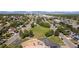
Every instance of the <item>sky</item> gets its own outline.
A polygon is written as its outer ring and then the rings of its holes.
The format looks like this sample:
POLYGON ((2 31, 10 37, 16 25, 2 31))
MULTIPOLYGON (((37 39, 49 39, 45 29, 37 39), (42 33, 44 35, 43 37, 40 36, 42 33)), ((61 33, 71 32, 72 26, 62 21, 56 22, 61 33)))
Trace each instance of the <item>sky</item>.
POLYGON ((0 0, 0 11, 79 11, 79 6, 78 8, 79 4, 79 1, 77 0, 0 0))

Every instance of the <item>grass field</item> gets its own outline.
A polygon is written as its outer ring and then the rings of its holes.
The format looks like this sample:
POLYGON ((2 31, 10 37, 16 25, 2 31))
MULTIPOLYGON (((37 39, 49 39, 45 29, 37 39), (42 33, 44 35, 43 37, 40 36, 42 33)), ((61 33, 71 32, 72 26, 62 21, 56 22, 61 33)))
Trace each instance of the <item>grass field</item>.
MULTIPOLYGON (((45 33, 49 31, 51 29, 40 26, 37 26, 33 28, 32 27, 33 34, 34 32, 34 37, 36 38, 45 37, 45 33)), ((63 41, 57 36, 51 35, 53 36, 48 37, 50 41, 54 42, 60 45, 64 45, 63 41)))
POLYGON ((37 26, 33 28, 32 27, 33 34, 34 32, 34 37, 38 38, 43 37, 45 37, 45 33, 49 31, 51 29, 43 27, 39 25, 37 26))
POLYGON ((52 36, 49 37, 49 40, 54 42, 55 43, 59 44, 60 45, 64 45, 63 41, 57 36, 52 35, 52 36))

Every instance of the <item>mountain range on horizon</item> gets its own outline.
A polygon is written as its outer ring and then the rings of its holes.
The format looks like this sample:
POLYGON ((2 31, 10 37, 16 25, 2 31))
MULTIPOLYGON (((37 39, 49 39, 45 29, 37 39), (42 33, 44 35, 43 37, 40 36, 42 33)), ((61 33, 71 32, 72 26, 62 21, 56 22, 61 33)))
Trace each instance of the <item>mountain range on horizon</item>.
POLYGON ((0 11, 0 14, 79 14, 79 11, 0 11))

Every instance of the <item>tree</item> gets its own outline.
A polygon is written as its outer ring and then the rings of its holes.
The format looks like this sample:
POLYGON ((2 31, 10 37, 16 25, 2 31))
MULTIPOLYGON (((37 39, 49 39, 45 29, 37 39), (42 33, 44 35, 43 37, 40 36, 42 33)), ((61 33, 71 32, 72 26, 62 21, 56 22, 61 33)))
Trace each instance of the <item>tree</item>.
POLYGON ((31 29, 29 32, 29 36, 32 37, 35 35, 33 33, 31 29))
POLYGON ((16 27, 15 28, 23 24, 25 22, 21 21, 14 21, 10 23, 11 28, 12 27, 16 27))
POLYGON ((59 31, 57 29, 54 34, 55 36, 59 36, 59 31))
POLYGON ((12 34, 10 33, 6 33, 4 37, 6 39, 10 38, 12 34))
POLYGON ((64 30, 64 28, 62 27, 58 27, 58 29, 56 29, 60 32, 63 32, 64 30))
POLYGON ((35 25, 34 24, 33 22, 31 25, 31 26, 33 29, 35 25))
POLYGON ((24 34, 20 29, 20 36, 23 40, 25 38, 24 34))
POLYGON ((77 34, 79 34, 79 28, 77 28, 76 31, 77 34))
POLYGON ((69 35, 69 31, 64 30, 63 33, 65 35, 69 35))
POLYGON ((32 31, 33 30, 26 31, 28 30, 24 30, 24 31, 23 33, 20 29, 20 36, 23 40, 25 37, 33 37, 34 35, 32 31))
POLYGON ((9 47, 5 44, 1 44, 3 45, 0 45, 0 48, 5 48, 9 47))
POLYGON ((79 21, 77 21, 77 24, 79 24, 79 21))
POLYGON ((18 22, 14 21, 10 23, 10 26, 13 27, 17 27, 17 23, 18 22))
POLYGON ((50 24, 46 22, 41 22, 38 24, 44 27, 50 28, 50 24))
POLYGON ((49 31, 44 35, 47 37, 52 36, 54 32, 55 31, 51 30, 49 31))
POLYGON ((24 38, 29 36, 29 32, 26 30, 25 29, 22 35, 23 39, 24 39, 24 38))
POLYGON ((8 31, 9 27, 3 27, 0 31, 0 37, 3 33, 4 34, 8 31))

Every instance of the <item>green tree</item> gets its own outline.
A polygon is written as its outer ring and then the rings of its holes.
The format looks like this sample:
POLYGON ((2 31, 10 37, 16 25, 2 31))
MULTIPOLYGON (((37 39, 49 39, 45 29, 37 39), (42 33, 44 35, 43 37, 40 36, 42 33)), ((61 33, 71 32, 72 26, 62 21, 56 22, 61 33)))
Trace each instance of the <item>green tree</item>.
POLYGON ((55 31, 51 30, 49 31, 44 35, 47 37, 51 36, 55 33, 53 32, 55 31))
POLYGON ((44 27, 50 28, 50 24, 46 22, 41 22, 38 24, 44 27))
POLYGON ((57 29, 54 34, 55 36, 59 36, 59 31, 57 29))
POLYGON ((24 30, 24 31, 23 33, 20 29, 20 36, 23 40, 25 37, 33 37, 34 35, 32 31, 33 30, 26 31, 28 30, 24 30))
POLYGON ((20 30, 19 34, 20 32, 20 36, 23 40, 24 36, 24 35, 22 31, 20 30))
POLYGON ((31 25, 31 26, 33 29, 35 25, 34 24, 33 22, 31 25))
POLYGON ((33 31, 31 29, 29 32, 29 36, 32 37, 34 36, 33 31))
POLYGON ((0 48, 5 48, 9 47, 5 44, 1 44, 3 45, 0 45, 0 48))

